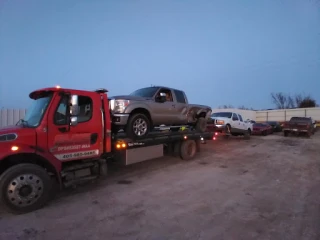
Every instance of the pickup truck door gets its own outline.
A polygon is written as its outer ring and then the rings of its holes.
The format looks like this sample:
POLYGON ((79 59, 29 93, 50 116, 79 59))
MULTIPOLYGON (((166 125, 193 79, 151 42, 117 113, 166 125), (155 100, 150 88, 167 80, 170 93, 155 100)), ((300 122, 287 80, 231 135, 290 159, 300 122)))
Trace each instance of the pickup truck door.
POLYGON ((243 120, 242 116, 239 114, 238 114, 240 122, 240 130, 245 131, 247 130, 247 126, 245 122, 243 120))
POLYGON ((175 112, 175 105, 173 99, 173 94, 171 90, 166 88, 160 88, 156 94, 154 104, 152 105, 152 109, 153 121, 154 125, 159 125, 163 124, 169 126, 173 124, 175 117, 174 110, 175 112), (166 93, 167 95, 167 100, 164 102, 157 102, 156 98, 161 94, 159 93, 166 93))
POLYGON ((240 132, 241 130, 240 122, 238 114, 234 113, 233 114, 231 124, 232 132, 240 132))
POLYGON ((188 110, 188 105, 184 92, 183 92, 179 90, 174 90, 174 96, 173 94, 174 100, 174 111, 175 119, 174 123, 177 125, 178 124, 184 125, 184 124, 188 123, 188 114, 187 116, 188 110))

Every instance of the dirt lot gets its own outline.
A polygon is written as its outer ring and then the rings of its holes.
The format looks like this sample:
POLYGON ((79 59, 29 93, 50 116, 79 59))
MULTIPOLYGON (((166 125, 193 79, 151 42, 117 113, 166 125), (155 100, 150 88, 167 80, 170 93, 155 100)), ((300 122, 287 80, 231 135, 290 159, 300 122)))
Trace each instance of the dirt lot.
POLYGON ((83 239, 145 239, 152 240, 175 239, 238 239, 288 239, 292 240, 313 239, 320 239, 320 133, 310 139, 272 135, 265 137, 254 137, 248 141, 238 138, 213 142, 203 145, 203 150, 195 160, 186 162, 172 158, 159 159, 131 166, 125 169, 114 168, 109 178, 94 184, 88 184, 63 193, 43 209, 30 214, 15 216, 0 212, 0 239, 44 239, 48 240, 83 239))

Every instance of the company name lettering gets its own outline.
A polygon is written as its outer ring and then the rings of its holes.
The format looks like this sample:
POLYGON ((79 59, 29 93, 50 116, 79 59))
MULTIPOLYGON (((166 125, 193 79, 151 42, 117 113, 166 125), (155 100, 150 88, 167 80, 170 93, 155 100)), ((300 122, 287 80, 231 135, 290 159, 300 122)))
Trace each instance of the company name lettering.
POLYGON ((90 148, 90 144, 81 144, 83 145, 78 145, 64 146, 58 147, 58 151, 74 150, 89 148, 90 148))

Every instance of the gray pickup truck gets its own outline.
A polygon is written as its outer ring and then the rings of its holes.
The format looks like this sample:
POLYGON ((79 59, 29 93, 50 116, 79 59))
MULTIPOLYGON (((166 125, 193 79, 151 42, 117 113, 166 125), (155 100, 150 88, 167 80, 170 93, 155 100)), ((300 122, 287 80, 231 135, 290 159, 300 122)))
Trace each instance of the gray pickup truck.
POLYGON ((122 129, 126 132, 127 136, 134 139, 146 137, 155 127, 162 125, 173 127, 174 126, 192 126, 199 131, 205 131, 207 121, 211 114, 212 110, 209 106, 188 104, 188 101, 186 95, 183 91, 166 87, 154 87, 154 86, 136 90, 129 95, 111 97, 109 101, 112 118, 112 125, 113 131, 117 132, 122 129))

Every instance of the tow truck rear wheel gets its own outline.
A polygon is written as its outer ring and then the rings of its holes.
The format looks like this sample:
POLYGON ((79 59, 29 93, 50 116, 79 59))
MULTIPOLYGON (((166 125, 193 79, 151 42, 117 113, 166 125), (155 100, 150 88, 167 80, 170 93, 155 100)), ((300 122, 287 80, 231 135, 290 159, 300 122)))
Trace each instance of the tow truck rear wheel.
POLYGON ((0 189, 1 193, 0 200, 2 205, 9 211, 16 214, 20 214, 30 212, 38 209, 42 207, 49 200, 50 196, 50 192, 52 189, 52 183, 49 175, 45 169, 37 165, 33 164, 25 163, 27 164, 19 164, 9 168, 0 176, 0 189))
POLYGON ((197 146, 195 141, 193 140, 186 140, 181 143, 180 153, 180 157, 184 160, 188 160, 192 159, 195 155, 197 151, 197 146))

